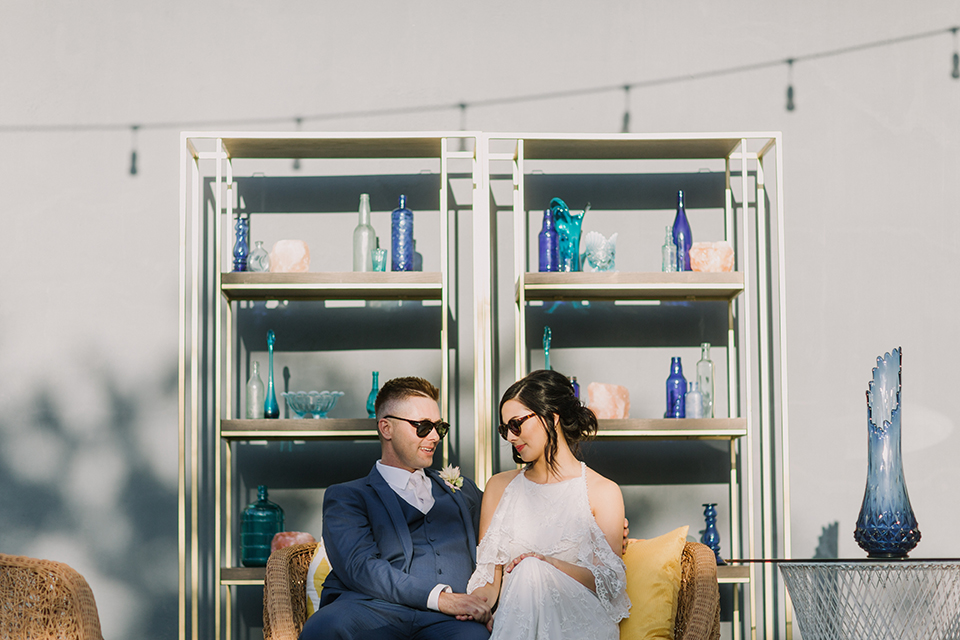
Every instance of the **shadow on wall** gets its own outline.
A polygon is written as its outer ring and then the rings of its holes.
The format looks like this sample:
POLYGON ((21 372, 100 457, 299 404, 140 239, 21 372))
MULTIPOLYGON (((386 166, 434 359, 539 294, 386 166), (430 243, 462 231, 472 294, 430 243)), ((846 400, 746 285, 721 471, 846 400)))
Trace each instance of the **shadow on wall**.
POLYGON ((168 366, 153 384, 124 384, 108 371, 95 372, 86 384, 96 389, 96 398, 88 398, 90 407, 63 406, 52 387, 39 388, 23 403, 24 415, 0 418, 0 514, 0 551, 61 561, 82 573, 94 592, 105 637, 171 638, 177 635, 178 605, 177 497, 176 442, 177 370, 168 366))

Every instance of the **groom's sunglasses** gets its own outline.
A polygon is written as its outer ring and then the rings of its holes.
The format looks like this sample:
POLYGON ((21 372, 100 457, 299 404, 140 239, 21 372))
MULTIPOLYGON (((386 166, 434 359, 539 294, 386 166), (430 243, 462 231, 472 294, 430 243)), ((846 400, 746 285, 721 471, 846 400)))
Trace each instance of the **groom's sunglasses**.
POLYGON ((521 432, 522 426, 525 421, 538 414, 533 412, 525 416, 520 416, 512 418, 505 424, 501 423, 498 427, 498 430, 501 437, 506 440, 508 431, 518 438, 521 432))
POLYGON ((421 438, 427 437, 432 430, 436 429, 439 438, 443 439, 449 431, 450 427, 449 423, 440 420, 435 422, 428 420, 421 420, 417 421, 390 415, 386 415, 385 418, 400 420, 408 423, 416 429, 417 436, 421 438))

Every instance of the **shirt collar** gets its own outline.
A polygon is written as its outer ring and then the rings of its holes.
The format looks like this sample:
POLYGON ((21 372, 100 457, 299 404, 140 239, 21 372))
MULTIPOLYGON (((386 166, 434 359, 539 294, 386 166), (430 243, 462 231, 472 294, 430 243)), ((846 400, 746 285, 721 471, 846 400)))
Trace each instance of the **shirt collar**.
POLYGON ((410 478, 414 473, 422 475, 426 477, 425 473, 421 468, 412 473, 400 468, 387 465, 378 460, 376 463, 376 467, 384 479, 394 490, 401 491, 407 489, 410 478))

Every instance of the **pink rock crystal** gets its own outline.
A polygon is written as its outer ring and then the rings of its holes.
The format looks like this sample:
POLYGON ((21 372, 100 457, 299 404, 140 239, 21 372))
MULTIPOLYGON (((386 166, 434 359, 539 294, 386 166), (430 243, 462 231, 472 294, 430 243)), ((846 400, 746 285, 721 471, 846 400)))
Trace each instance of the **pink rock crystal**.
POLYGON ((588 406, 596 415, 598 419, 624 419, 629 417, 630 400, 627 388, 620 385, 592 382, 587 386, 588 398, 588 406))
POLYGON ((297 544, 316 543, 315 539, 310 533, 290 531, 288 532, 278 532, 273 538, 271 544, 271 554, 279 549, 297 544))
POLYGON ((308 271, 310 262, 310 253, 309 248, 305 242, 300 240, 279 240, 274 245, 269 255, 270 272, 289 273, 304 272, 308 271))
POLYGON ((701 272, 732 272, 734 267, 734 253, 732 245, 726 241, 717 242, 695 242, 691 245, 690 256, 691 270, 701 272))

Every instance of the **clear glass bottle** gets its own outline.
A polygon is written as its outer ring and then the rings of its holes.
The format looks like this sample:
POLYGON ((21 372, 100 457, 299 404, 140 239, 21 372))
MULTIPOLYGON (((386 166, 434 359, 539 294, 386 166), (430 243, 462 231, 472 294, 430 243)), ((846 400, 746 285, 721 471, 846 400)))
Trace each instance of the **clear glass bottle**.
POLYGON ((371 254, 376 242, 376 234, 374 228, 370 225, 371 213, 369 199, 369 194, 363 193, 360 198, 358 223, 353 232, 353 271, 365 272, 373 270, 371 254))
POLYGON ((696 368, 696 376, 702 398, 702 417, 707 418, 714 418, 714 364, 710 358, 710 343, 701 343, 701 358, 698 362, 696 368))
POLYGON ((242 514, 240 539, 241 549, 241 561, 244 566, 265 566, 269 557, 274 534, 284 531, 284 514, 282 509, 276 504, 268 500, 268 493, 266 485, 258 485, 258 500, 248 505, 242 514))
POLYGON ((703 399, 698 387, 698 381, 692 380, 687 383, 687 390, 684 397, 685 409, 685 417, 693 419, 703 417, 703 406, 702 401, 703 399))
POLYGON ((684 397, 686 392, 687 386, 686 380, 683 375, 681 357, 672 357, 671 362, 671 372, 666 381, 666 407, 665 418, 685 418, 685 404, 684 397))
POLYGON ((366 409, 368 413, 368 418, 376 418, 375 409, 375 403, 379 388, 378 380, 379 372, 374 370, 372 373, 372 387, 367 399, 366 405, 366 409))
POLYGON ((252 364, 252 370, 246 386, 246 402, 245 419, 262 419, 264 415, 265 387, 264 383, 259 374, 259 363, 255 360, 252 364))
POLYGON ((544 213, 541 230, 538 237, 539 272, 554 272, 559 270, 559 237, 555 225, 552 209, 546 209, 544 213))
POLYGON ((269 272, 269 254, 263 246, 263 241, 255 241, 255 247, 250 253, 247 261, 248 271, 253 272, 269 272))
POLYGON ((666 226, 664 243, 662 247, 662 272, 677 272, 677 261, 676 246, 673 240, 673 230, 671 226, 666 226))
POLYGON ((412 271, 414 262, 413 233, 413 212, 407 208, 405 195, 401 195, 399 199, 399 206, 391 214, 391 271, 412 271))
POLYGON ((692 235, 690 226, 685 213, 685 200, 683 191, 679 189, 677 197, 677 211, 672 230, 677 253, 677 271, 691 271, 689 253, 692 243, 692 235))
POLYGON ((423 255, 416 250, 416 238, 413 241, 413 271, 422 272, 423 270, 423 255))

